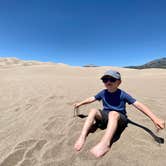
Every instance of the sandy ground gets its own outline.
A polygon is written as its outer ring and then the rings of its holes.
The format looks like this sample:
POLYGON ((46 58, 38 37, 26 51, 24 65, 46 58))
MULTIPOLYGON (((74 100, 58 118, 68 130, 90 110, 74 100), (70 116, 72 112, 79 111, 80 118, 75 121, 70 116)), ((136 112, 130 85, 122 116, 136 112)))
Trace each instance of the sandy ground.
MULTIPOLYGON (((162 69, 153 69, 139 70, 110 67, 99 67, 93 68, 73 67, 61 64, 44 63, 28 63, 28 64, 16 62, 12 65, 1 60, 0 69, 0 159, 0 166, 91 166, 152 166, 165 166, 166 160, 166 144, 158 142, 162 139, 166 139, 166 131, 165 129, 157 133, 153 124, 146 116, 131 106, 127 106, 128 118, 139 125, 135 125, 130 123, 121 136, 120 139, 113 144, 110 151, 106 155, 101 158, 97 159, 92 156, 89 151, 98 142, 106 130, 98 129, 95 133, 90 133, 84 146, 80 152, 75 152, 73 146, 78 136, 86 118, 73 117, 73 104, 86 98, 94 95, 104 87, 99 78, 107 69, 116 69, 120 71, 122 76, 123 81, 120 88, 126 91, 138 100, 145 104, 158 116, 163 119, 166 119, 166 70, 162 69)), ((101 108, 100 102, 96 102, 87 106, 83 106, 79 109, 81 114, 87 115, 89 109, 94 107, 101 108)))

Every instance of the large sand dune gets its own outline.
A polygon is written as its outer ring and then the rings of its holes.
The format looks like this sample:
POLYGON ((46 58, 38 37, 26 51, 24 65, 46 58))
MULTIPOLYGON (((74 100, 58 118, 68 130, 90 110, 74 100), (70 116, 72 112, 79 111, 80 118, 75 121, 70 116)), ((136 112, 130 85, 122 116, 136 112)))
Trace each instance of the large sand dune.
MULTIPOLYGON (((153 123, 144 115, 130 106, 127 107, 128 117, 134 122, 143 126, 134 125, 130 123, 123 133, 118 141, 113 144, 111 149, 106 155, 99 159, 95 159, 89 152, 90 148, 94 146, 100 139, 105 131, 98 129, 96 132, 89 134, 86 144, 80 152, 75 152, 73 146, 79 134, 85 119, 86 118, 73 117, 73 104, 79 101, 96 94, 100 90, 104 87, 99 78, 106 70, 115 68, 121 72, 123 81, 120 87, 148 106, 156 115, 163 119, 166 119, 166 70, 162 69, 151 69, 141 70, 127 69, 112 67, 101 67, 91 68, 75 67, 59 64, 51 64, 51 63, 36 65, 13 65, 3 63, 0 68, 0 157, 0 166, 90 166, 129 166, 165 166, 166 162, 166 143, 159 144, 160 137, 166 139, 166 130, 156 133, 153 123)), ((81 114, 87 115, 89 109, 93 107, 100 107, 100 103, 97 102, 86 106, 83 106, 79 109, 81 114)))

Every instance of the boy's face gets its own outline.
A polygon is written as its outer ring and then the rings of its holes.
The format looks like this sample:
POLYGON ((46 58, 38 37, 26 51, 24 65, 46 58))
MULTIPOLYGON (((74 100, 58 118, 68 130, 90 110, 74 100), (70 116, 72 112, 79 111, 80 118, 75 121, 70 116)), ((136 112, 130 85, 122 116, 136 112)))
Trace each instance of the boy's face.
POLYGON ((112 91, 117 89, 121 82, 122 81, 110 76, 106 77, 105 76, 102 80, 104 84, 107 89, 112 91))

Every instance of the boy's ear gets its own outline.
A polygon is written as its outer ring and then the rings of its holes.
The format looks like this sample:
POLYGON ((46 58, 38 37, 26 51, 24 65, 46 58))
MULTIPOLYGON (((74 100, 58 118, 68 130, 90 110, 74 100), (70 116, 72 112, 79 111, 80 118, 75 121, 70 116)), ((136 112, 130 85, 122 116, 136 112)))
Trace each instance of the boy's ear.
POLYGON ((122 81, 120 80, 118 80, 119 84, 120 85, 122 81))

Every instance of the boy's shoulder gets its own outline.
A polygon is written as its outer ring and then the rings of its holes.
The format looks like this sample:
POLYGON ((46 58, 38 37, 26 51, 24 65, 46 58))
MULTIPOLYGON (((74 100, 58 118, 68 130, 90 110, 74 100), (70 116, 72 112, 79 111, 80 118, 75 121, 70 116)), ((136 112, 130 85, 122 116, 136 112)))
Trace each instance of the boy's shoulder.
POLYGON ((99 91, 98 90, 98 94, 102 94, 106 92, 105 91, 108 89, 103 89, 99 91))

